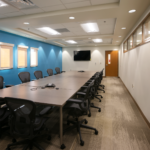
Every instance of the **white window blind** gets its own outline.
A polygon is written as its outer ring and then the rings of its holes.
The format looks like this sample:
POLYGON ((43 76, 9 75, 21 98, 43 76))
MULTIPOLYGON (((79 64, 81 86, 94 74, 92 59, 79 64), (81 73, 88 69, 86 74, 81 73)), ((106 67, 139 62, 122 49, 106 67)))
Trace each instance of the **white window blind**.
POLYGON ((4 43, 0 43, 0 67, 1 71, 3 69, 8 69, 13 68, 13 46, 15 45, 4 43))
POLYGON ((38 49, 36 48, 31 48, 30 61, 30 65, 31 67, 35 67, 38 66, 38 49))
POLYGON ((23 68, 27 67, 27 48, 29 47, 24 47, 18 46, 18 68, 23 68))

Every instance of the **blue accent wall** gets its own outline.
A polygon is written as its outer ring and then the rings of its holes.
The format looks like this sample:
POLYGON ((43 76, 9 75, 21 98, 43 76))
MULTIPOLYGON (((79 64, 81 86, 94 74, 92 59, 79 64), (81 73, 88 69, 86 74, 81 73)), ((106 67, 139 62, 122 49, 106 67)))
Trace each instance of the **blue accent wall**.
POLYGON ((5 84, 5 85, 9 84, 13 84, 16 85, 21 83, 21 82, 18 76, 18 73, 23 72, 25 71, 30 72, 31 78, 31 79, 35 79, 34 72, 34 71, 39 70, 41 70, 42 71, 44 76, 48 76, 47 71, 48 68, 53 69, 54 74, 55 72, 55 67, 59 67, 62 71, 62 47, 57 46, 46 43, 39 41, 27 38, 13 34, 7 32, 1 31, 0 32, 0 42, 14 44, 13 51, 13 69, 4 70, 0 70, 0 76, 3 76, 5 84), (17 65, 17 51, 18 45, 28 46, 29 47, 27 51, 27 68, 18 68, 17 65), (38 53, 38 66, 36 67, 30 67, 30 47, 32 47, 39 48, 38 53))

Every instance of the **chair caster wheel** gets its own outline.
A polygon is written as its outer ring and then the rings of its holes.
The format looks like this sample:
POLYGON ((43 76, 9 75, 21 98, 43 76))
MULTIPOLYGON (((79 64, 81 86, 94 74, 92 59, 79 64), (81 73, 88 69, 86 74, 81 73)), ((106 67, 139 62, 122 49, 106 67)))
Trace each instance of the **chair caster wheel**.
POLYGON ((63 149, 67 148, 66 147, 63 143, 60 148, 63 149))
POLYGON ((6 150, 12 150, 10 148, 6 148, 6 150))
POLYGON ((12 143, 16 143, 17 142, 15 138, 14 140, 13 138, 12 143))
POLYGON ((87 115, 89 116, 87 117, 91 117, 91 113, 87 115))
POLYGON ((81 146, 84 146, 84 141, 81 140, 80 143, 81 146))
POLYGON ((51 140, 51 136, 48 136, 47 140, 50 141, 51 140))
POLYGON ((103 98, 103 96, 100 97, 103 98))
POLYGON ((106 91, 102 92, 105 93, 105 92, 106 91))
POLYGON ((89 123, 87 122, 89 121, 85 120, 85 124, 89 123))
POLYGON ((98 101, 101 102, 101 100, 98 101))
POLYGON ((98 112, 101 112, 101 109, 99 109, 98 112))
POLYGON ((96 129, 95 131, 95 135, 98 135, 98 131, 96 129))

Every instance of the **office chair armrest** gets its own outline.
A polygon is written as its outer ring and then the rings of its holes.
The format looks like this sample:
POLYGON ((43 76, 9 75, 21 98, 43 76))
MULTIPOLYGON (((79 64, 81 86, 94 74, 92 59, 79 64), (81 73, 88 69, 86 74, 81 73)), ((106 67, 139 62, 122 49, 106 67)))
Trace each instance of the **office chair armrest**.
POLYGON ((0 105, 2 105, 6 104, 6 103, 3 98, 0 98, 0 105))
POLYGON ((88 88, 88 86, 83 86, 80 88, 88 88))
POLYGON ((67 71, 61 71, 61 73, 65 72, 67 71))
POLYGON ((86 95, 86 93, 80 92, 75 93, 78 95, 86 95))
POLYGON ((46 114, 50 111, 52 107, 50 106, 48 106, 44 108, 39 114, 41 116, 45 115, 46 114))
POLYGON ((70 99, 66 102, 76 103, 81 104, 79 103, 83 103, 83 100, 75 99, 70 99))
POLYGON ((6 89, 7 88, 14 86, 15 85, 5 85, 6 89))

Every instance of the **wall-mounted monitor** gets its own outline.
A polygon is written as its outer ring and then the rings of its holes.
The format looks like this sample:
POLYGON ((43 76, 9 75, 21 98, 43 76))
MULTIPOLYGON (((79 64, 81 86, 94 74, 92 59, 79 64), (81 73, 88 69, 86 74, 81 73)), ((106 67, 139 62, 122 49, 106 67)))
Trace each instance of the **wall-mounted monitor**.
POLYGON ((74 51, 74 61, 90 61, 91 59, 91 51, 89 50, 85 50, 83 51, 74 51))

